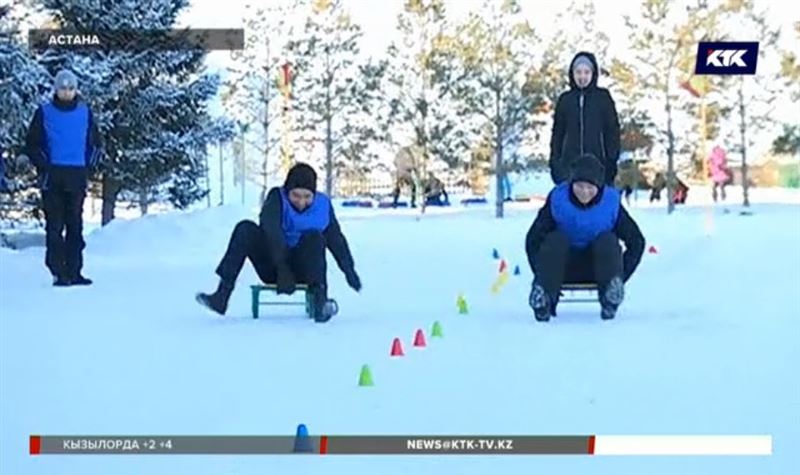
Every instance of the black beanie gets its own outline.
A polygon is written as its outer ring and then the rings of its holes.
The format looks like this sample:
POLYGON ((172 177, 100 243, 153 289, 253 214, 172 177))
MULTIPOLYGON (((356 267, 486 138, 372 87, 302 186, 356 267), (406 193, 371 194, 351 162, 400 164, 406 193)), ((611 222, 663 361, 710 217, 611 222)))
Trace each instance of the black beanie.
POLYGON ((317 177, 316 173, 312 167, 305 163, 296 163, 289 171, 285 180, 284 187, 287 192, 297 188, 301 188, 316 192, 317 177))
POLYGON ((605 182, 605 169, 603 165, 595 155, 591 154, 584 154, 574 160, 571 166, 572 171, 571 176, 571 182, 581 181, 591 183, 598 187, 602 187, 605 182))

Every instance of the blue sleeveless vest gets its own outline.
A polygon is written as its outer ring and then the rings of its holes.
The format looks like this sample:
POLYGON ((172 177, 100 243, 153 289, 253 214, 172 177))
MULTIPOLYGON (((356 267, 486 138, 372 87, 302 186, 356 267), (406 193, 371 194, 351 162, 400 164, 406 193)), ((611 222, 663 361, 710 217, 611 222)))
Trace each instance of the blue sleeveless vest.
POLYGON ((302 212, 299 212, 292 206, 287 193, 282 186, 280 190, 282 201, 282 227, 287 244, 291 248, 296 247, 300 240, 303 233, 312 232, 322 232, 328 227, 330 219, 330 208, 331 204, 329 198, 323 193, 316 191, 312 204, 302 212))
POLYGON ((89 131, 89 109, 85 103, 79 102, 73 110, 66 111, 58 109, 51 101, 42 106, 43 110, 43 124, 46 136, 48 153, 51 164, 60 166, 79 167, 86 167, 86 149, 87 135, 89 131))
POLYGON ((551 196, 551 213, 559 230, 565 233, 569 239, 572 248, 585 249, 601 234, 614 229, 618 217, 621 198, 618 190, 608 186, 604 187, 600 200, 592 206, 584 209, 577 206, 570 201, 570 183, 564 182, 554 189, 551 196))

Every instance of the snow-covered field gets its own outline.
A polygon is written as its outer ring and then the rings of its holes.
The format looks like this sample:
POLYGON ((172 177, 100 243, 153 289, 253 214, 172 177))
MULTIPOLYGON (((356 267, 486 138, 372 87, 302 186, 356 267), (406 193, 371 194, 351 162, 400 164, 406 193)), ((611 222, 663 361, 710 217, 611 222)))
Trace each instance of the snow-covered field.
POLYGON ((332 291, 342 311, 327 325, 317 325, 287 309, 256 321, 249 318, 249 284, 256 276, 248 266, 225 319, 212 317, 194 302, 193 293, 215 286, 214 269, 235 222, 256 212, 233 206, 118 221, 87 236, 86 273, 96 281, 91 288, 52 289, 40 247, 0 253, 0 474, 29 475, 335 473, 339 474, 420 473, 787 474, 800 467, 800 317, 800 206, 792 204, 754 204, 752 217, 714 210, 712 228, 704 207, 687 207, 668 217, 662 209, 634 207, 632 211, 657 254, 647 254, 628 287, 628 297, 616 320, 602 323, 596 304, 563 304, 555 321, 537 325, 526 302, 531 277, 524 258, 523 239, 536 210, 529 205, 512 205, 505 220, 492 219, 492 207, 437 210, 418 222, 406 209, 383 214, 341 209, 340 216, 364 284, 361 295, 350 291, 330 258, 332 291), (774 453, 766 457, 358 456, 28 456, 28 435, 292 435, 300 422, 314 435, 431 434, 772 434, 774 453), (497 296, 489 292, 499 265, 491 256, 493 247, 521 270, 497 296), (410 346, 417 328, 428 332, 437 319, 445 332, 422 351, 410 346), (370 364, 376 386, 357 387, 361 365, 370 364), (389 359, 391 341, 401 337, 408 356, 389 359), (469 315, 458 315, 454 301, 462 291, 470 307, 469 315))

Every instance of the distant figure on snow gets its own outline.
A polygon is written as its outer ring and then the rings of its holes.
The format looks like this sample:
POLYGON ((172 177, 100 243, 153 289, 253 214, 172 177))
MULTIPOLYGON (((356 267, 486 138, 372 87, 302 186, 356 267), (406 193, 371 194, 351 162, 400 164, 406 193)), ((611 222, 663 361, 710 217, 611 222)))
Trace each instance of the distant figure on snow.
POLYGON ((351 288, 358 292, 362 286, 346 239, 341 230, 328 196, 316 190, 317 176, 313 168, 304 163, 297 163, 288 172, 284 185, 270 190, 261 210, 259 224, 249 220, 240 221, 234 229, 225 254, 216 270, 220 280, 218 287, 213 294, 200 293, 196 296, 199 303, 224 316, 238 276, 246 259, 250 260, 259 277, 264 283, 277 284, 277 294, 292 294, 296 289, 296 283, 307 283, 313 296, 312 317, 318 322, 326 322, 336 313, 335 303, 327 298, 327 283, 326 248, 330 250, 351 288))
POLYGON ((564 283, 597 283, 602 319, 613 319, 624 296, 624 285, 635 271, 644 252, 645 240, 638 226, 622 205, 620 193, 616 188, 605 184, 605 171, 601 162, 592 155, 583 155, 574 163, 570 179, 556 186, 549 194, 527 234, 526 249, 528 260, 535 277, 529 299, 537 321, 548 321, 555 313, 561 288, 564 283), (619 240, 624 242, 626 250, 622 252, 619 240))
POLYGON ((594 54, 580 51, 572 60, 568 71, 570 89, 559 96, 555 109, 551 138, 549 164, 553 181, 557 185, 568 180, 570 163, 586 154, 591 154, 600 159, 605 167, 604 185, 614 185, 620 151, 620 126, 614 102, 608 90, 597 86, 599 70, 594 54))
POLYGON ((445 206, 449 205, 449 198, 443 182, 439 179, 431 172, 430 172, 424 186, 425 197, 427 206, 445 206))
POLYGON ((709 159, 709 175, 712 181, 712 197, 715 203, 718 201, 718 188, 719 190, 719 197, 722 201, 726 201, 725 187, 732 181, 732 174, 727 164, 727 158, 725 150, 720 146, 715 146, 712 150, 709 159))
POLYGON ((93 282, 82 275, 84 242, 82 213, 89 177, 95 170, 102 152, 100 136, 90 107, 77 92, 77 77, 69 70, 62 70, 55 76, 55 93, 52 100, 38 107, 27 132, 26 153, 37 170, 46 222, 46 247, 45 262, 53 277, 53 286, 89 285, 93 282))

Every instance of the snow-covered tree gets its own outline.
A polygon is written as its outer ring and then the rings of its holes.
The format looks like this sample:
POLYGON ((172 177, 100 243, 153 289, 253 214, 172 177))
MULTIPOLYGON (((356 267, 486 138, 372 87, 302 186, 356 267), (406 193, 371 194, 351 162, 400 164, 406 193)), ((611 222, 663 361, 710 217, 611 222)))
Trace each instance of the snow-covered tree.
POLYGON ((238 172, 244 173, 244 179, 252 179, 261 185, 261 202, 265 199, 270 187, 269 179, 278 172, 281 164, 276 155, 282 142, 284 111, 284 104, 279 87, 282 69, 288 60, 286 46, 293 36, 296 25, 291 19, 293 12, 308 7, 308 1, 287 0, 282 2, 248 3, 245 7, 245 48, 231 52, 232 64, 228 71, 221 93, 223 105, 229 117, 242 124, 252 124, 242 139, 234 143, 234 147, 241 148, 237 153, 244 154, 246 161, 243 170, 239 161, 234 162, 238 172))
MULTIPOLYGON (((469 127, 464 127, 463 118, 458 117, 452 89, 458 80, 458 59, 450 47, 454 40, 454 33, 447 20, 443 0, 406 0, 403 11, 398 15, 398 25, 402 38, 399 43, 392 43, 387 51, 388 60, 387 83, 383 89, 389 103, 388 118, 392 128, 391 142, 395 149, 411 145, 419 147, 422 151, 417 168, 418 176, 426 176, 427 162, 433 158, 441 160, 453 167, 460 163, 469 144, 469 127)), ((422 187, 417 187, 418 192, 422 192, 422 187)))
MULTIPOLYGON (((143 202, 167 200, 176 207, 182 208, 202 198, 207 191, 201 188, 207 145, 215 143, 230 132, 229 123, 211 119, 207 109, 208 101, 214 97, 219 86, 219 77, 203 71, 204 50, 192 47, 178 50, 158 48, 135 50, 47 50, 41 53, 40 60, 52 72, 62 67, 70 68, 78 75, 80 92, 92 106, 104 141, 105 157, 102 169, 103 224, 114 218, 114 207, 120 193, 144 195, 143 202)), ((180 12, 188 6, 188 0, 149 0, 134 2, 83 0, 39 0, 41 5, 59 27, 83 30, 165 30, 173 27, 180 12)))
POLYGON ((16 159, 24 144, 24 138, 28 123, 35 110, 48 79, 47 72, 33 60, 24 44, 19 27, 26 19, 28 13, 22 1, 16 0, 0 7, 0 107, 3 117, 0 121, 0 160, 5 160, 5 169, 8 175, 7 183, 14 192, 4 200, 4 205, 0 211, 4 218, 15 217, 26 218, 38 207, 35 178, 31 170, 25 170, 18 166, 16 159))
POLYGON ((289 50, 294 66, 292 89, 292 103, 297 130, 304 141, 324 145, 323 167, 325 179, 325 191, 329 194, 333 193, 335 175, 345 173, 349 167, 369 167, 370 161, 366 155, 370 141, 377 139, 382 134, 371 117, 381 98, 379 88, 382 70, 381 65, 359 64, 359 44, 363 35, 360 25, 354 22, 341 0, 319 0, 309 10, 303 33, 289 44, 289 50))
POLYGON ((503 182, 507 169, 504 150, 518 149, 526 134, 532 134, 535 126, 533 112, 545 99, 536 88, 531 75, 537 43, 537 38, 531 26, 522 18, 520 4, 515 0, 506 0, 499 2, 490 0, 485 2, 481 10, 470 14, 465 24, 461 26, 459 38, 459 54, 464 72, 463 78, 455 86, 456 96, 459 101, 461 115, 475 117, 481 125, 488 124, 492 140, 496 181, 496 217, 503 217, 503 182))

